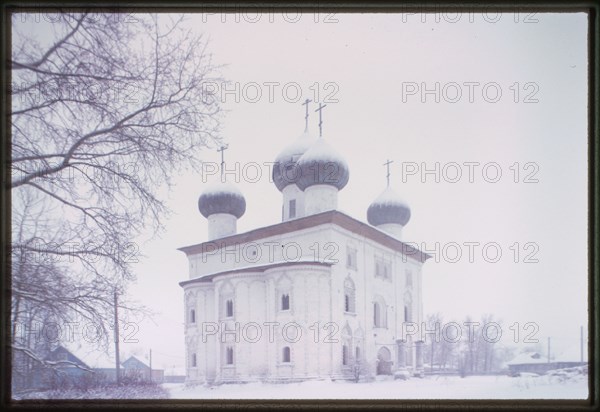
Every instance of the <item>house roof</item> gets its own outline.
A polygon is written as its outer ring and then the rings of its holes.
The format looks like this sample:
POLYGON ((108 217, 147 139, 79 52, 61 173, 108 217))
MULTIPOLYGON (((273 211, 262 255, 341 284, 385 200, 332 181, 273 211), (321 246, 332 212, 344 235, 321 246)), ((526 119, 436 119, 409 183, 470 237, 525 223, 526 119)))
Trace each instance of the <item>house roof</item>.
POLYGON ((129 362, 129 361, 134 360, 140 363, 144 366, 148 368, 149 368, 149 365, 144 362, 134 355, 132 355, 124 361, 123 360, 122 365, 124 365, 129 362))
POLYGON ((218 239, 184 247, 177 249, 187 254, 201 254, 208 251, 213 252, 217 249, 224 248, 228 246, 253 242, 260 239, 289 233, 326 224, 334 224, 352 232, 358 234, 420 262, 424 262, 432 256, 406 243, 401 241, 377 228, 362 222, 336 210, 332 210, 287 221, 218 239))
POLYGON ((94 347, 86 347, 80 344, 77 347, 73 344, 63 344, 62 346, 79 359, 83 361, 90 368, 98 369, 99 368, 115 368, 114 354, 105 352, 94 347))
MULTIPOLYGON (((72 362, 89 369, 90 367, 82 360, 78 356, 74 354, 72 350, 62 345, 59 345, 47 355, 45 359, 49 361, 55 362, 58 360, 53 358, 54 355, 59 352, 65 352, 73 359, 68 359, 69 362, 72 362)), ((73 365, 64 365, 67 367, 71 366, 76 367, 73 365)))
POLYGON ((505 364, 509 365, 532 364, 547 363, 547 357, 543 356, 537 352, 526 352, 518 355, 510 361, 505 364))

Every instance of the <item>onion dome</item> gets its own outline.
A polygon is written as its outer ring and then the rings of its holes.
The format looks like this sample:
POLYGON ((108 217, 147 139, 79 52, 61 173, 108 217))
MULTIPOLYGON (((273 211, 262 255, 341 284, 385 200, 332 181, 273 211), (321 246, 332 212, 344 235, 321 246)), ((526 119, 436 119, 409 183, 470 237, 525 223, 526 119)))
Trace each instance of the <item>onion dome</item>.
POLYGON ((239 189, 230 183, 226 182, 220 182, 209 185, 200 196, 198 202, 198 207, 201 214, 206 218, 213 214, 222 213, 233 215, 239 218, 245 213, 246 207, 246 201, 239 189))
POLYGON ((403 226, 410 220, 411 214, 408 204, 401 199, 389 186, 371 203, 367 211, 367 219, 370 224, 374 226, 378 226, 384 224, 399 224, 403 226))
POLYGON ((349 169, 345 159, 326 142, 323 138, 319 138, 302 156, 298 161, 298 165, 300 169, 300 174, 296 183, 301 190, 305 190, 308 187, 321 184, 335 186, 339 191, 348 183, 349 177, 349 169))
POLYGON ((306 131, 282 151, 279 154, 276 158, 272 173, 272 177, 275 184, 279 191, 281 191, 290 184, 294 184, 301 173, 295 165, 298 160, 316 140, 306 131))

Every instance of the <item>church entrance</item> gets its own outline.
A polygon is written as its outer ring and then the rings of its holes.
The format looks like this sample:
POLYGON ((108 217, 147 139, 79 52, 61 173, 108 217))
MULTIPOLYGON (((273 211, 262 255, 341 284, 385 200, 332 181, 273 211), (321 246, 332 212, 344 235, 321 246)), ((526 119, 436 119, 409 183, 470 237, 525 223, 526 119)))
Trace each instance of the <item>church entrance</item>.
POLYGON ((389 350, 385 347, 381 347, 378 352, 377 357, 377 375, 392 375, 392 367, 391 354, 389 350))

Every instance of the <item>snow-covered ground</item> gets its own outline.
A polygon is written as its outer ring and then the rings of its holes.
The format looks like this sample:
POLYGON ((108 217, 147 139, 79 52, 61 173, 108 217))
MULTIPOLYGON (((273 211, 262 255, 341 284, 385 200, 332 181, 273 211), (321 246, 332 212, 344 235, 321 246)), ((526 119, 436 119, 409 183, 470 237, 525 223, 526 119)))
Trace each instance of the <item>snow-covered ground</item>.
POLYGON ((511 377, 507 376, 471 376, 464 378, 456 376, 429 376, 421 379, 415 378, 406 381, 388 380, 363 383, 320 381, 309 381, 300 383, 278 384, 255 383, 241 384, 229 384, 212 387, 199 386, 186 388, 184 384, 167 384, 163 385, 170 392, 172 399, 586 399, 588 395, 588 375, 575 374, 567 377, 551 375, 511 377))

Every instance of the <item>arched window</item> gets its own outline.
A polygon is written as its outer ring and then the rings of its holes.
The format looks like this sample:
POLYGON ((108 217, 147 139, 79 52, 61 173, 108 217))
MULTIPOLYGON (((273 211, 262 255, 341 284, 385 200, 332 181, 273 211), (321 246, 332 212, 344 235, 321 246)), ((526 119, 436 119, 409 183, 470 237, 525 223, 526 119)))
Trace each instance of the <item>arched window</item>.
POLYGON ((290 299, 289 294, 283 294, 281 298, 281 310, 289 310, 290 308, 290 299))
POLYGON ((282 362, 287 363, 291 362, 291 354, 290 347, 287 347, 287 346, 283 348, 282 358, 282 362))
POLYGON ((360 351, 360 347, 357 346, 355 349, 355 358, 358 363, 360 360, 360 355, 361 355, 360 351))
POLYGON ((382 297, 377 297, 373 305, 374 327, 378 327, 385 328, 387 327, 387 306, 384 301, 382 297))
POLYGON ((195 323, 196 321, 196 316, 195 309, 191 309, 190 312, 190 323, 195 323))
POLYGON ((348 365, 348 347, 347 345, 343 345, 342 348, 342 364, 344 365, 348 365))
POLYGON ((191 366, 193 367, 197 367, 197 358, 196 353, 193 353, 191 357, 191 366))
POLYGON ((228 365, 232 365, 234 362, 234 357, 233 348, 231 347, 227 347, 226 350, 226 364, 228 365))
POLYGON ((228 299, 226 302, 226 317, 233 317, 233 301, 232 299, 228 299))
POLYGON ((405 305, 404 308, 404 322, 411 322, 411 314, 410 307, 407 305, 405 305))
POLYGON ((355 287, 354 283, 350 277, 347 277, 344 283, 344 311, 350 313, 355 313, 355 287))

